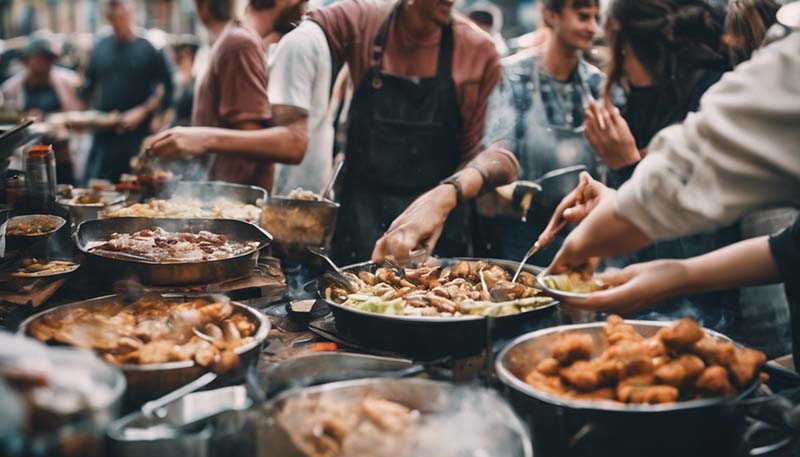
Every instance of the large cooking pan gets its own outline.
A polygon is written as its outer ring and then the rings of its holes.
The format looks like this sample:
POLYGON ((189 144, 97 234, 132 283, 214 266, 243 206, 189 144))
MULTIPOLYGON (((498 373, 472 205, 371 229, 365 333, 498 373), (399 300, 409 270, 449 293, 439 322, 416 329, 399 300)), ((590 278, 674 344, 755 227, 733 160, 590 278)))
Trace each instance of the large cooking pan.
MULTIPOLYGON (((487 318, 483 316, 433 317, 389 316, 366 312, 341 305, 331 300, 325 300, 325 281, 319 281, 317 285, 319 295, 329 306, 334 316, 337 330, 367 346, 408 355, 421 360, 430 360, 451 356, 467 356, 479 354, 484 351, 487 345, 487 337, 495 338, 517 336, 527 325, 539 323, 552 314, 557 308, 557 302, 526 312, 507 316, 487 318), (491 335, 486 335, 489 327, 493 328, 491 335)), ((343 271, 356 274, 364 270, 373 272, 382 265, 370 262, 344 267, 343 271)), ((486 259, 490 263, 500 265, 513 274, 518 264, 514 262, 500 260, 486 259)), ((438 259, 442 267, 450 266, 461 260, 472 261, 480 259, 438 259)), ((525 265, 524 271, 536 275, 542 268, 525 265)))
POLYGON ((400 449, 374 451, 365 455, 495 456, 512 457, 529 457, 533 455, 524 426, 499 395, 489 389, 463 386, 421 379, 385 379, 379 378, 338 382, 285 392, 274 400, 258 407, 255 414, 250 415, 255 426, 256 450, 251 455, 264 456, 298 457, 309 455, 299 451, 277 419, 287 402, 294 400, 327 398, 337 401, 356 401, 368 397, 379 398, 395 402, 417 411, 422 415, 417 431, 406 433, 402 440, 414 447, 404 451, 400 449))
MULTIPOLYGON (((125 375, 127 383, 125 399, 127 405, 139 405, 144 402, 164 395, 196 379, 205 373, 208 369, 198 365, 192 360, 143 365, 128 364, 119 366, 125 375)), ((256 365, 264 342, 268 335, 270 328, 269 320, 255 309, 237 302, 230 302, 235 308, 246 313, 259 326, 251 343, 235 349, 240 358, 240 363, 237 369, 222 376, 215 381, 213 385, 221 385, 242 380, 246 371, 256 365)), ((17 334, 28 335, 28 329, 33 322, 51 313, 68 308, 92 308, 111 302, 120 302, 123 298, 117 294, 68 304, 44 311, 31 316, 20 324, 17 334)), ((161 296, 166 300, 191 300, 201 298, 207 298, 212 301, 227 300, 227 297, 219 295, 197 295, 165 294, 161 296)))
MULTIPOLYGON (((567 331, 587 333, 595 338, 597 355, 605 345, 604 322, 555 327, 523 335, 508 345, 496 358, 496 372, 505 386, 511 404, 530 426, 536 454, 543 456, 594 456, 601 450, 603 455, 628 456, 735 456, 746 427, 745 416, 737 405, 754 394, 759 384, 757 380, 732 399, 704 399, 661 405, 630 405, 605 402, 576 401, 545 393, 526 384, 523 380, 549 352, 550 347, 559 334, 567 331)), ((670 322, 626 321, 645 337, 651 336, 670 322)), ((706 329, 713 338, 730 341, 723 335, 706 329)))
POLYGON ((174 286, 198 283, 208 283, 250 276, 257 262, 259 250, 270 244, 272 237, 269 233, 255 225, 241 221, 221 219, 184 219, 123 217, 119 218, 88 220, 80 224, 75 235, 75 240, 79 249, 87 255, 88 263, 104 276, 116 279, 134 278, 145 284, 154 285, 174 286), (187 232, 196 233, 203 231, 226 235, 231 241, 244 242, 259 242, 258 248, 251 252, 227 259, 191 262, 163 263, 107 257, 92 253, 88 248, 91 242, 106 241, 113 233, 132 233, 140 230, 158 228, 173 232, 187 232))

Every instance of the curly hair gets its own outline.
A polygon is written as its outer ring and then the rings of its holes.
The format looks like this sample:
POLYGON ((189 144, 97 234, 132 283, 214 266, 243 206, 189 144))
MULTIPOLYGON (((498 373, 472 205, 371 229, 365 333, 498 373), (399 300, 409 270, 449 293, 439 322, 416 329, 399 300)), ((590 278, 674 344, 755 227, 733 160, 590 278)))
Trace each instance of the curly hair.
POLYGON ((658 84, 679 89, 681 80, 696 68, 705 67, 724 69, 725 65, 722 49, 722 14, 703 0, 614 0, 609 8, 605 26, 606 35, 611 53, 611 57, 605 89, 607 94, 613 85, 624 80, 623 65, 626 50, 631 50, 658 84))

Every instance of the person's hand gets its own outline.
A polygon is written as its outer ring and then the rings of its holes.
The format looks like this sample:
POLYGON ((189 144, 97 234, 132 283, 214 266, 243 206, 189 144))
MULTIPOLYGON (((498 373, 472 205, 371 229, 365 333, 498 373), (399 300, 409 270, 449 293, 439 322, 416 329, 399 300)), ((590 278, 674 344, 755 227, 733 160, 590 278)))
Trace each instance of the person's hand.
POLYGON ((621 115, 618 108, 614 107, 607 98, 602 102, 590 102, 584 110, 585 118, 585 135, 596 152, 609 167, 615 170, 638 163, 641 159, 641 155, 636 146, 635 140, 629 128, 627 123, 621 115))
POLYGON ((197 156, 206 154, 208 151, 208 145, 209 141, 206 129, 198 127, 176 127, 157 134, 145 140, 145 148, 150 150, 152 154, 158 157, 168 159, 174 159, 183 156, 197 156))
POLYGON ((123 113, 119 124, 117 128, 118 133, 125 133, 136 129, 146 120, 149 113, 147 109, 143 106, 139 106, 131 109, 123 113))
POLYGON ((597 205, 604 195, 612 191, 600 182, 593 179, 590 174, 586 172, 581 172, 579 179, 579 185, 568 195, 562 200, 554 212, 547 226, 541 234, 538 241, 540 247, 545 247, 551 243, 559 231, 563 228, 564 224, 577 224, 585 218, 597 205))
POLYGON ((566 305, 596 312, 609 312, 627 316, 634 315, 647 309, 651 306, 662 302, 679 294, 690 280, 684 261, 669 259, 631 265, 622 270, 597 275, 596 278, 613 288, 592 293, 584 300, 567 300, 566 305))
POLYGON ((455 189, 450 185, 440 185, 416 199, 402 214, 395 219, 387 231, 377 242, 372 254, 372 261, 381 262, 389 255, 393 256, 395 261, 402 265, 408 262, 411 252, 423 244, 431 252, 441 234, 445 222, 451 211, 456 207, 457 199, 455 189))

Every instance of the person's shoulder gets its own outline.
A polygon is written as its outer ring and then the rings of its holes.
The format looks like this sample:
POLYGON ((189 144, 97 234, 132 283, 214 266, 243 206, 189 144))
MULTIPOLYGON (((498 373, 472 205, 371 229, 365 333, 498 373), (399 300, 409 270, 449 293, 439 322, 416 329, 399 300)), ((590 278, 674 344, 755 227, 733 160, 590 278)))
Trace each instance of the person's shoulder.
POLYGON ((489 34, 480 28, 467 18, 459 13, 453 15, 452 27, 455 40, 460 41, 465 46, 473 52, 477 52, 485 55, 488 57, 499 60, 494 42, 489 34))
POLYGON ((256 37, 249 31, 238 25, 230 25, 218 39, 217 48, 217 53, 226 53, 240 51, 250 49, 256 49, 260 51, 261 45, 256 37))
POLYGON ((535 58, 539 53, 533 49, 525 49, 506 57, 501 60, 502 67, 504 72, 509 75, 530 75, 535 64, 535 58))
POLYGON ((358 24, 365 23, 371 21, 381 21, 387 17, 394 5, 394 2, 386 0, 343 0, 332 5, 317 9, 309 13, 309 18, 313 21, 324 21, 329 18, 334 17, 342 17, 353 23, 358 24))
POLYGON ((58 78, 67 82, 71 83, 80 82, 80 75, 76 72, 68 68, 63 67, 59 66, 53 66, 52 70, 54 77, 58 78))

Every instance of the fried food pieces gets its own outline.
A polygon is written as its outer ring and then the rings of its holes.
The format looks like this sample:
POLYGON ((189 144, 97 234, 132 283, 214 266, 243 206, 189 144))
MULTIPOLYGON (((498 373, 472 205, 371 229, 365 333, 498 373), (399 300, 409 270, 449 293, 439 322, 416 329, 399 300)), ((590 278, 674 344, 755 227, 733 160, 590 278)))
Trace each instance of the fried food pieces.
POLYGON ((570 332, 560 334, 550 346, 549 355, 538 362, 535 369, 526 375, 525 382, 543 392, 577 400, 600 401, 615 401, 633 404, 660 404, 706 397, 727 397, 734 396, 753 382, 767 358, 760 351, 738 347, 733 343, 719 340, 705 333, 697 323, 688 319, 683 319, 659 330, 655 336, 646 338, 637 332, 635 328, 617 316, 610 316, 602 333, 608 344, 599 356, 591 357, 599 352, 595 338, 588 333, 570 332))
POLYGON ((132 304, 127 304, 114 300, 83 307, 66 307, 44 315, 30 323, 28 334, 42 341, 52 341, 95 350, 106 360, 117 365, 136 364, 143 365, 192 360, 199 365, 223 372, 236 368, 239 362, 234 349, 252 342, 258 325, 230 303, 222 301, 217 302, 201 299, 185 301, 163 299, 160 295, 147 295, 132 304), (198 336, 197 332, 206 335, 205 339, 198 336))

